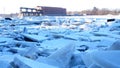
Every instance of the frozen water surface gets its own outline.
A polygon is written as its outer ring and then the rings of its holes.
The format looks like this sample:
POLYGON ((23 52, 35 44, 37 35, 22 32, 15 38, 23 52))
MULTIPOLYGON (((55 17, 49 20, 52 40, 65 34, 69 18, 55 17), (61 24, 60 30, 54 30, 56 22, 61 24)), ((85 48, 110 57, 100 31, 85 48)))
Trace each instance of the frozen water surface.
POLYGON ((101 67, 108 68, 119 68, 120 66, 119 54, 120 50, 119 44, 120 36, 120 17, 118 16, 43 16, 39 17, 24 17, 20 19, 18 18, 14 18, 11 20, 4 20, 4 18, 0 18, 0 68, 87 68, 103 68, 101 67), (106 21, 109 19, 115 19, 115 21, 106 21))

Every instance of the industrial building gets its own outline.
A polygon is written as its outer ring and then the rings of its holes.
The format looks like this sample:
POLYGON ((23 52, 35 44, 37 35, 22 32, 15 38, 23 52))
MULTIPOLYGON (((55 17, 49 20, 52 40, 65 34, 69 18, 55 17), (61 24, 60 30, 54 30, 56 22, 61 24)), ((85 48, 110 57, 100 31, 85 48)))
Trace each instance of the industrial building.
POLYGON ((20 7, 20 15, 25 16, 65 16, 66 14, 66 9, 64 8, 56 7, 52 7, 40 6, 35 7, 37 8, 32 8, 20 7))

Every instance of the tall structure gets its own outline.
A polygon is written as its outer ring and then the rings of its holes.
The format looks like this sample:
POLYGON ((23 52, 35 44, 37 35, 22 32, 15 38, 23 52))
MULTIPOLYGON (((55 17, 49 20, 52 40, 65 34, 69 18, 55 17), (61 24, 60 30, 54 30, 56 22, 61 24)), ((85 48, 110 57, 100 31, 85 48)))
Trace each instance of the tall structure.
POLYGON ((21 7, 20 10, 20 14, 23 16, 42 16, 40 15, 45 16, 65 16, 66 14, 66 9, 65 8, 55 7, 50 7, 42 6, 38 6, 35 8, 31 8, 21 7))

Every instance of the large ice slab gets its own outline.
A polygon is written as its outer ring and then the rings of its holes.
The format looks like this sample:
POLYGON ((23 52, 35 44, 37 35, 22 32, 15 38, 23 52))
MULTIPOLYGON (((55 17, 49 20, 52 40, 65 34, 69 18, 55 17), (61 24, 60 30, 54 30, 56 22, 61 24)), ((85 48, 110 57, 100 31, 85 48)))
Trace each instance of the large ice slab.
POLYGON ((12 68, 12 67, 7 61, 1 60, 0 61, 0 68, 12 68))
POLYGON ((26 38, 27 38, 32 41, 39 42, 47 39, 47 37, 37 35, 25 34, 21 34, 26 38))
POLYGON ((0 37, 0 46, 13 46, 14 42, 13 44, 14 40, 12 38, 0 37))
POLYGON ((90 67, 93 63, 92 59, 91 58, 90 53, 83 53, 81 56, 84 63, 86 67, 90 67))
POLYGON ((73 55, 74 49, 75 48, 74 44, 70 44, 58 50, 57 51, 46 58, 39 58, 37 61, 46 63, 52 65, 57 66, 61 68, 69 68, 70 65, 69 64, 73 55))
POLYGON ((89 52, 83 55, 82 54, 82 58, 85 64, 88 68, 120 68, 120 60, 119 59, 120 55, 120 51, 116 50, 117 51, 114 50, 112 51, 97 51, 89 52))
POLYGON ((92 53, 91 54, 92 58, 94 63, 99 66, 105 68, 120 68, 120 58, 119 60, 120 55, 120 51, 97 51, 92 53))
POLYGON ((24 53, 24 57, 25 56, 32 59, 36 59, 37 57, 37 52, 39 51, 37 47, 35 46, 31 46, 33 47, 29 47, 28 50, 24 53))
POLYGON ((53 66, 43 63, 42 63, 35 61, 32 60, 21 56, 19 55, 17 55, 14 60, 14 64, 18 66, 20 68, 58 68, 58 67, 53 66))
POLYGON ((0 68, 11 68, 13 67, 9 64, 14 60, 14 55, 0 55, 0 68))
POLYGON ((120 50, 120 40, 119 40, 115 42, 107 49, 110 50, 120 50))

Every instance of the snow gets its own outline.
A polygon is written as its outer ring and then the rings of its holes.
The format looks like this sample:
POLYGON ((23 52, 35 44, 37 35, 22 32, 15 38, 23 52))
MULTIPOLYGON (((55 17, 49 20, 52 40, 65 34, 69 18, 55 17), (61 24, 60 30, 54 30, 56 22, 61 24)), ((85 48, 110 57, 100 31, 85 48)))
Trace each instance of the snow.
POLYGON ((0 68, 5 68, 12 67, 14 68, 18 66, 20 68, 87 68, 103 68, 101 67, 108 68, 119 68, 120 66, 119 54, 120 46, 119 48, 120 38, 120 17, 118 16, 42 16, 38 17, 32 16, 30 17, 16 18, 12 18, 12 20, 6 20, 3 18, 0 19, 0 68), (111 21, 107 22, 107 19, 115 19, 115 21, 111 21))

